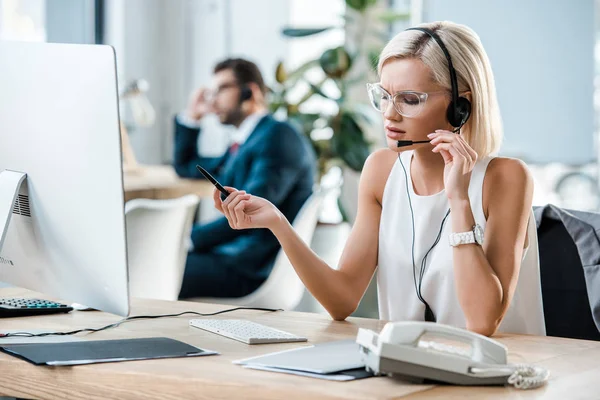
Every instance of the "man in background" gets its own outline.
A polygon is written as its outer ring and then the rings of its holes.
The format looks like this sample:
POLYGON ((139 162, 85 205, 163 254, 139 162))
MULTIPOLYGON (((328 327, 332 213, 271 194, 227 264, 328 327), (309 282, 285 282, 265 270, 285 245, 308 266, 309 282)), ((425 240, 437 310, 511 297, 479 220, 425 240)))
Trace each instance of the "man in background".
MULTIPOLYGON (((288 123, 275 120, 268 112, 266 97, 266 87, 258 67, 250 61, 238 58, 223 60, 214 67, 213 89, 200 88, 192 94, 186 111, 175 118, 175 144, 174 167, 179 177, 205 179, 195 166, 202 166, 223 184, 267 199, 279 208, 291 222, 312 192, 315 177, 316 159, 310 143, 288 123), (215 113, 222 124, 235 127, 229 148, 225 154, 219 157, 202 157, 198 155, 198 137, 201 133, 200 120, 209 113, 215 113)), ((240 297, 251 293, 268 277, 280 247, 274 236, 267 229, 249 230, 233 230, 223 216, 211 222, 195 225, 192 230, 191 239, 194 248, 188 253, 180 295, 182 299, 196 297, 240 297)))

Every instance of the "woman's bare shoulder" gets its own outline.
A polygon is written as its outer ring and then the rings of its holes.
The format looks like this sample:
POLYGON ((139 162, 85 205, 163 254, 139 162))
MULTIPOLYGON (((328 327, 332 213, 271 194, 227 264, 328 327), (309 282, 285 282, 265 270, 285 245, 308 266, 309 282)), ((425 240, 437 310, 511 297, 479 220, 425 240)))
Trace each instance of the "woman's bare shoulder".
POLYGON ((487 217, 488 211, 489 200, 500 197, 504 198, 509 197, 527 198, 527 192, 533 190, 533 178, 526 164, 522 161, 516 158, 500 157, 495 157, 490 162, 487 168, 484 180, 483 190, 484 204, 484 211, 487 217))
POLYGON ((371 190, 380 204, 383 196, 383 192, 388 178, 395 162, 398 158, 398 153, 385 148, 374 152, 367 158, 361 174, 361 180, 365 182, 365 186, 370 190, 371 190))
POLYGON ((486 179, 489 179, 491 183, 501 183, 507 181, 516 183, 519 182, 526 182, 532 178, 527 165, 522 161, 516 158, 500 157, 494 157, 489 164, 486 173, 486 179))

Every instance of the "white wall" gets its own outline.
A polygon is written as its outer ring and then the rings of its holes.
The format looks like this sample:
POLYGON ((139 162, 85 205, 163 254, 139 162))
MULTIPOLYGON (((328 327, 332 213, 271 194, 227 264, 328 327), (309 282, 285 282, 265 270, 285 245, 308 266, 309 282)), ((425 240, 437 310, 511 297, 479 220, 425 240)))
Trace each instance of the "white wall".
POLYGON ((504 154, 520 157, 528 161, 541 163, 558 162, 578 164, 588 162, 596 158, 594 147, 594 117, 593 108, 594 1, 590 0, 514 0, 492 1, 470 0, 424 0, 424 21, 447 20, 467 24, 478 33, 487 51, 494 71, 505 129, 504 154))
MULTIPOLYGON (((162 163, 172 151, 172 116, 185 105, 187 94, 186 76, 185 71, 191 56, 186 50, 189 38, 186 36, 185 25, 188 0, 107 0, 106 9, 106 26, 105 41, 116 48, 120 87, 124 86, 133 79, 144 78, 150 83, 149 99, 156 111, 156 122, 152 128, 138 128, 129 133, 134 151, 139 162, 151 164, 162 163)), ((122 104, 123 113, 122 117, 127 121, 132 121, 126 104, 122 104)))
POLYGON ((214 65, 219 61, 227 57, 242 57, 247 58, 255 62, 264 74, 268 85, 272 80, 275 67, 278 61, 287 56, 287 49, 286 42, 280 33, 281 28, 288 20, 288 0, 194 0, 189 3, 188 18, 190 41, 189 51, 193 53, 191 69, 191 79, 189 83, 192 87, 209 83, 214 65))

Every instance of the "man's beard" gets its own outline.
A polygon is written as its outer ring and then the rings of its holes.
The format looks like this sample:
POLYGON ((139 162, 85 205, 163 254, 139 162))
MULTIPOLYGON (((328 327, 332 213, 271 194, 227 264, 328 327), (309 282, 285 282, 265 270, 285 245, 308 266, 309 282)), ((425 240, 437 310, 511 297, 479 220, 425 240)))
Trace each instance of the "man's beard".
POLYGON ((239 126, 243 121, 246 117, 241 108, 242 107, 237 107, 237 108, 226 113, 224 115, 221 121, 222 124, 227 125, 239 126))

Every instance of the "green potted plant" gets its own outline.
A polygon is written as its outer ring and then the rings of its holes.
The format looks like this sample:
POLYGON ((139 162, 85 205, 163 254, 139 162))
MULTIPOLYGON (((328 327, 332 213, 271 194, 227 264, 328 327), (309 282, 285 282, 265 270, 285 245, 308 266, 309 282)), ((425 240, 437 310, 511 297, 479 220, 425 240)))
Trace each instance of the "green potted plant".
POLYGON ((284 112, 287 118, 309 137, 317 154, 320 174, 324 175, 333 164, 345 167, 357 172, 361 171, 374 143, 369 139, 368 130, 376 124, 376 115, 367 102, 366 93, 363 97, 352 94, 364 92, 364 86, 377 63, 377 57, 382 47, 389 37, 389 25, 397 21, 408 19, 409 14, 405 12, 393 12, 378 6, 377 0, 346 0, 346 12, 342 17, 342 23, 338 25, 313 28, 285 27, 282 32, 288 38, 299 38, 315 35, 334 29, 344 29, 346 39, 344 45, 325 50, 319 58, 308 61, 293 71, 288 71, 282 62, 277 66, 275 79, 277 83, 271 93, 270 107, 272 112, 284 112), (303 105, 314 96, 318 96, 332 102, 335 112, 305 112, 303 105), (290 90, 297 89, 298 84, 307 88, 298 101, 290 102, 289 97, 290 90), (321 69, 323 78, 317 82, 312 82, 306 75, 314 68, 321 69), (332 81, 337 88, 338 95, 332 95, 323 88, 332 81))

